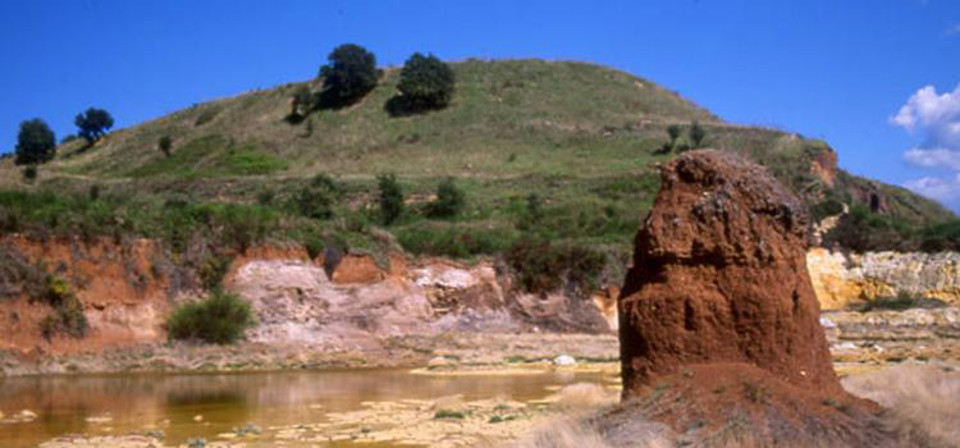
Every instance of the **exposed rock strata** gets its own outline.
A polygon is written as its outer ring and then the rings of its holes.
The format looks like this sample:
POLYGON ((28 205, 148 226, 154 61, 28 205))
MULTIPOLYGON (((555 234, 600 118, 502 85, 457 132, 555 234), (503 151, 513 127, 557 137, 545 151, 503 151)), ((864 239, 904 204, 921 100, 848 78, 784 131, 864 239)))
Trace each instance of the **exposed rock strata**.
POLYGON ((903 292, 912 296, 939 299, 955 306, 960 305, 960 253, 950 252, 929 254, 922 253, 871 252, 862 254, 834 252, 819 248, 808 251, 807 262, 816 292, 822 308, 834 310, 843 309, 882 297, 894 297, 903 292))

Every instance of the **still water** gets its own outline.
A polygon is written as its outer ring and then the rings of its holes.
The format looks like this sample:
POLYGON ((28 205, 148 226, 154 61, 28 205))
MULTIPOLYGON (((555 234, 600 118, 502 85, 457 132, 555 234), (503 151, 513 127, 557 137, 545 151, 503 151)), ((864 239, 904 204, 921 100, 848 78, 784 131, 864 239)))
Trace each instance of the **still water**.
POLYGON ((459 394, 466 400, 501 398, 523 401, 542 398, 554 387, 584 381, 601 382, 599 374, 559 372, 546 372, 534 375, 444 376, 414 375, 405 370, 378 369, 374 370, 284 372, 228 374, 133 374, 102 376, 56 376, 0 379, 0 410, 8 417, 27 408, 39 415, 33 422, 0 423, 0 448, 29 447, 63 434, 114 435, 141 433, 154 427, 165 430, 165 444, 179 444, 192 437, 212 438, 217 434, 250 424, 265 428, 269 426, 316 423, 322 421, 326 412, 356 411, 364 401, 392 401, 406 399, 428 400, 459 394))

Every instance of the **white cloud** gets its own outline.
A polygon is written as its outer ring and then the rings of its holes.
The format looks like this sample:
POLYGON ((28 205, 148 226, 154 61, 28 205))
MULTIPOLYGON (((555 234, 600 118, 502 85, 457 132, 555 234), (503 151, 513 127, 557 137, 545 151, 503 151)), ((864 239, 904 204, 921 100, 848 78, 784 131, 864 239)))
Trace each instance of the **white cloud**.
POLYGON ((952 172, 949 176, 927 176, 906 182, 905 187, 924 196, 943 202, 956 210, 960 210, 960 84, 953 91, 939 94, 933 86, 925 86, 912 95, 896 114, 889 119, 891 123, 921 137, 924 141, 920 146, 908 150, 903 154, 907 162, 921 168, 944 170, 952 172))
POLYGON ((938 148, 928 149, 914 148, 904 152, 904 158, 910 163, 916 166, 926 168, 932 168, 949 169, 960 172, 960 151, 953 151, 946 148, 938 148))
POLYGON ((944 148, 955 151, 960 151, 960 84, 953 91, 939 94, 933 86, 925 86, 912 95, 895 116, 891 117, 890 121, 895 125, 902 127, 910 132, 920 132, 926 139, 924 148, 944 148))
POLYGON ((913 191, 926 197, 940 201, 955 208, 957 200, 960 199, 960 173, 952 178, 926 177, 906 182, 903 186, 913 191))

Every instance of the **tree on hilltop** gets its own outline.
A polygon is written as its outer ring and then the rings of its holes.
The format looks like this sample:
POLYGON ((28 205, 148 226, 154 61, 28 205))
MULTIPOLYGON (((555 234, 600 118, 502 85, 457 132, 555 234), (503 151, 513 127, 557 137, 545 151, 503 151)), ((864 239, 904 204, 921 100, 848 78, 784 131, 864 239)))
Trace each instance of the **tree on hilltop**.
POLYGON ((321 67, 319 75, 323 78, 323 90, 320 96, 320 106, 334 108, 350 105, 363 97, 376 86, 380 73, 376 66, 376 59, 373 53, 361 46, 353 44, 343 44, 334 49, 328 56, 328 63, 321 67))
POLYGON ((78 135, 86 140, 90 145, 99 140, 114 124, 114 119, 106 110, 90 107, 84 113, 78 114, 75 118, 75 124, 79 130, 78 135))
POLYGON ((18 137, 18 141, 15 150, 15 164, 20 165, 32 165, 44 163, 53 159, 56 151, 56 139, 55 135, 46 122, 39 118, 35 118, 21 122, 18 137))
POLYGON ((450 66, 433 55, 424 56, 420 53, 414 53, 404 64, 397 87, 400 93, 398 97, 391 99, 392 104, 388 103, 388 109, 395 115, 405 113, 413 113, 433 109, 442 109, 448 105, 454 92, 455 80, 454 73, 450 66))

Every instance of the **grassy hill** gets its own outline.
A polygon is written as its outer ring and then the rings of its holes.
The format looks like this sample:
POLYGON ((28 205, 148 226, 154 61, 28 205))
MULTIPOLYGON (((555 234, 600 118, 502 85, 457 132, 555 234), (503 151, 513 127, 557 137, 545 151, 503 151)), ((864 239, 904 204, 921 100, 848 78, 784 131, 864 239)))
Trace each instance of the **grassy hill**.
POLYGON ((244 239, 273 238, 323 246, 333 238, 352 247, 375 249, 398 242, 407 251, 460 257, 506 252, 532 232, 556 245, 609 249, 617 257, 624 257, 642 216, 650 207, 659 185, 654 165, 673 156, 657 153, 667 140, 666 126, 698 122, 708 131, 704 146, 739 151, 767 166, 813 207, 832 201, 880 206, 880 214, 907 222, 944 222, 954 216, 941 206, 904 190, 835 171, 835 156, 827 144, 782 131, 729 124, 677 94, 636 76, 591 64, 535 60, 467 61, 453 64, 458 86, 449 108, 420 115, 392 117, 384 106, 395 93, 399 70, 386 69, 378 87, 359 103, 341 110, 318 110, 296 125, 287 121, 292 93, 303 83, 319 91, 319 80, 291 84, 197 105, 159 119, 113 132, 90 149, 75 141, 59 147, 57 160, 41 167, 39 179, 27 184, 8 160, 0 163, 0 185, 8 190, 0 200, 7 216, 22 214, 8 231, 40 227, 68 232, 131 232, 175 240, 200 227, 223 234, 235 222, 254 228, 244 239), (331 175, 341 187, 330 220, 300 217, 293 204, 299 191, 317 174, 331 175), (408 195, 407 213, 385 233, 378 229, 376 209, 376 175, 395 172, 408 195), (458 217, 444 220, 428 219, 422 211, 440 180, 452 176, 467 195, 467 211, 458 217), (162 137, 174 140, 169 158, 157 148, 162 137), (33 190, 60 191, 41 201, 33 190))

